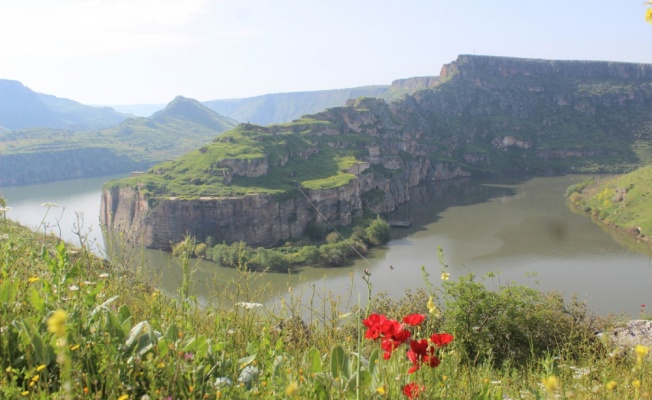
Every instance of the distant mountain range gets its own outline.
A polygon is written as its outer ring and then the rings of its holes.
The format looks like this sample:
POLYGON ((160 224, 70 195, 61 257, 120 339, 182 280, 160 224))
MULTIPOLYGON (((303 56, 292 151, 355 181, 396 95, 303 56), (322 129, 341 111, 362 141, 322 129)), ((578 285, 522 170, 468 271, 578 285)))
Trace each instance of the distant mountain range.
MULTIPOLYGON (((202 102, 205 106, 220 114, 241 122, 262 125, 289 122, 307 114, 312 114, 330 108, 345 105, 347 100, 362 97, 373 97, 391 101, 409 93, 434 86, 439 79, 436 77, 417 77, 392 81, 392 85, 381 85, 329 90, 296 92, 269 94, 246 98, 213 100, 202 102)), ((149 116, 165 106, 160 104, 143 104, 139 105, 112 105, 111 107, 121 112, 142 116, 149 116)))
POLYGON ((127 116, 108 107, 96 107, 84 105, 75 101, 35 92, 17 81, 0 79, 0 126, 12 130, 40 128, 52 128, 74 130, 85 130, 100 129, 116 125, 125 120, 127 116))
POLYGON ((236 122, 214 112, 195 100, 179 96, 150 118, 128 118, 116 126, 99 130, 79 131, 40 128, 16 131, 0 130, 0 185, 25 184, 82 177, 99 176, 143 169, 159 161, 170 159, 210 142, 221 133, 234 127, 236 122))

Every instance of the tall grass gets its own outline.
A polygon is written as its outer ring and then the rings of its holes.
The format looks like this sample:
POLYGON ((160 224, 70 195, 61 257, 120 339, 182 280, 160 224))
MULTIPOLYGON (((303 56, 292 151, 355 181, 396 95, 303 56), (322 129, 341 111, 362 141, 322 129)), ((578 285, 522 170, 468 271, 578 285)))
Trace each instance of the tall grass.
MULTIPOLYGON (((300 294, 292 294, 288 300, 275 307, 259 304, 251 282, 265 277, 242 266, 238 280, 220 283, 208 305, 200 305, 192 296, 192 260, 187 256, 180 259, 184 282, 176 298, 163 295, 137 265, 137 258, 117 265, 91 256, 83 249, 75 249, 51 235, 36 234, 9 220, 0 225, 0 398, 69 399, 283 399, 287 398, 344 399, 446 398, 451 399, 540 399, 549 398, 598 399, 651 398, 652 374, 646 347, 620 353, 593 334, 610 322, 590 316, 580 303, 566 302, 559 294, 538 292, 515 284, 489 290, 482 278, 470 276, 451 282, 442 260, 441 285, 432 284, 394 300, 373 291, 373 274, 365 273, 370 298, 364 309, 357 306, 342 311, 343 304, 359 300, 334 298, 325 287, 315 288, 311 300, 306 302, 300 294), (384 318, 397 332, 373 323, 384 318)), ((192 252, 192 239, 187 239, 186 256, 192 252)))

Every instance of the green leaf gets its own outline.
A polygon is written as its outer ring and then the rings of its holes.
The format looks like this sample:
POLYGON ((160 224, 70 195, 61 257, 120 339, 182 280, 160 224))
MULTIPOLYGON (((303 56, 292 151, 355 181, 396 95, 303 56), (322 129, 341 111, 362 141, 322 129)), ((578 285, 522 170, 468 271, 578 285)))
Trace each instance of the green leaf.
POLYGON ((131 329, 131 325, 130 322, 131 316, 129 308, 125 305, 124 304, 119 307, 117 316, 119 321, 121 325, 125 331, 131 329))
POLYGON ((162 338, 158 341, 157 350, 158 356, 159 358, 163 358, 168 354, 169 350, 168 343, 167 339, 163 338, 162 338))
POLYGON ((327 400, 329 399, 329 395, 328 390, 323 380, 323 375, 319 375, 321 376, 317 376, 313 383, 314 391, 318 400, 327 400))
POLYGON ((369 360, 368 368, 370 373, 374 376, 377 369, 377 364, 379 361, 379 356, 380 354, 379 349, 376 348, 371 354, 369 360))
POLYGON ((242 358, 238 360, 237 368, 241 369, 248 365, 254 361, 256 357, 256 354, 253 354, 253 355, 242 358))
POLYGON ((105 328, 108 333, 113 336, 119 340, 123 340, 125 336, 125 332, 122 326, 116 316, 108 307, 105 311, 106 313, 105 328))
POLYGON ((30 291, 30 299, 32 304, 38 313, 44 313, 45 309, 45 302, 40 293, 40 292, 32 287, 30 291))
POLYGON ((107 307, 120 296, 117 295, 110 298, 100 305, 96 306, 93 311, 92 310, 91 317, 92 317, 99 312, 103 310, 109 311, 111 310, 107 307))
POLYGON ((318 350, 313 347, 308 352, 306 355, 306 359, 308 366, 309 364, 308 370, 312 373, 319 373, 323 372, 323 369, 321 360, 321 356, 318 350))
POLYGON ((168 327, 168 328, 166 332, 165 337, 168 341, 173 342, 175 342, 178 338, 178 329, 174 323, 168 327))
POLYGON ((196 338, 195 342, 194 351, 194 356, 199 359, 205 357, 208 352, 209 346, 209 342, 206 337, 205 335, 201 335, 196 338))
POLYGON ((365 389, 371 386, 372 380, 372 376, 370 372, 365 370, 359 371, 359 383, 358 380, 358 374, 357 372, 349 379, 346 387, 349 392, 355 393, 357 387, 361 390, 365 389))
POLYGON ((25 320, 21 320, 21 327, 29 343, 33 349, 35 354, 35 360, 37 364, 41 364, 48 365, 50 362, 50 357, 51 355, 49 350, 44 343, 43 339, 39 333, 29 322, 25 320))
POLYGON ((17 291, 17 286, 12 279, 8 279, 3 282, 0 286, 0 304, 5 304, 14 303, 17 291))
POLYGON ((125 347, 128 349, 132 347, 135 343, 137 339, 141 336, 141 332, 145 329, 149 330, 149 325, 147 321, 142 321, 137 324, 131 329, 127 338, 125 342, 125 347))
POLYGON ((330 359, 331 367, 331 373, 333 378, 337 378, 343 375, 343 371, 345 364, 348 359, 345 354, 344 350, 338 345, 337 345, 332 348, 331 353, 331 361, 330 359))

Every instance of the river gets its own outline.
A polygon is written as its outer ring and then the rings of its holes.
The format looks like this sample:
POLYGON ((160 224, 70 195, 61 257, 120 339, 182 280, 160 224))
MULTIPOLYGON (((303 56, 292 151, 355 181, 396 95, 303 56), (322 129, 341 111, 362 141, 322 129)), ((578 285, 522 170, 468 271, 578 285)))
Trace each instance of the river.
MULTIPOLYGON (((591 310, 598 314, 624 313, 637 317, 641 304, 651 304, 652 265, 649 247, 619 233, 607 230, 567 207, 563 194, 568 186, 585 178, 577 175, 523 179, 461 180, 442 182, 418 188, 411 192, 411 204, 402 206, 391 218, 412 221, 410 228, 392 228, 392 240, 384 247, 371 251, 366 257, 341 268, 304 268, 293 274, 258 274, 248 300, 267 303, 278 297, 289 299, 288 292, 303 293, 301 299, 322 304, 325 298, 339 298, 344 304, 357 304, 359 298, 366 299, 366 286, 361 278, 365 269, 369 269, 374 293, 385 292, 390 296, 401 296, 406 288, 424 287, 422 265, 430 275, 431 280, 437 284, 442 270, 437 257, 437 248, 441 246, 451 279, 470 273, 482 276, 492 273, 497 275, 488 285, 505 284, 512 281, 547 291, 554 290, 587 301, 591 310), (256 291, 263 283, 268 291, 264 294, 256 291)), ((105 177, 0 189, 10 208, 7 216, 35 229, 58 234, 71 243, 79 244, 77 215, 83 215, 82 233, 88 237, 88 244, 97 254, 106 255, 98 218, 101 184, 111 177, 105 177), (43 203, 56 203, 57 207, 42 206, 43 203)), ((122 246, 120 252, 110 251, 112 257, 126 258, 129 263, 141 265, 163 290, 173 294, 181 281, 178 264, 165 252, 137 249, 125 250, 122 246)), ((193 292, 201 299, 209 299, 216 291, 235 290, 228 283, 242 278, 237 271, 218 267, 214 263, 203 261, 195 264, 193 292)))

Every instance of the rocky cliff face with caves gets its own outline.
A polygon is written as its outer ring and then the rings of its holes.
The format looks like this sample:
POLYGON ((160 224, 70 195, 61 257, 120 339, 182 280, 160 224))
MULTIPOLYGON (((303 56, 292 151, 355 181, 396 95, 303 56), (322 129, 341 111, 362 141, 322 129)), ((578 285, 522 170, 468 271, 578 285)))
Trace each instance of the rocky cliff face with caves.
POLYGON ((430 182, 481 174, 542 174, 572 172, 618 172, 652 160, 652 65, 600 62, 531 60, 461 55, 456 61, 443 67, 438 84, 389 103, 379 99, 361 98, 290 123, 265 127, 243 124, 209 144, 177 160, 156 165, 143 175, 105 185, 100 219, 110 229, 148 247, 167 248, 188 233, 202 241, 210 235, 218 242, 244 241, 255 246, 269 246, 301 235, 310 223, 346 225, 365 212, 385 213, 410 200, 410 188, 430 182))

